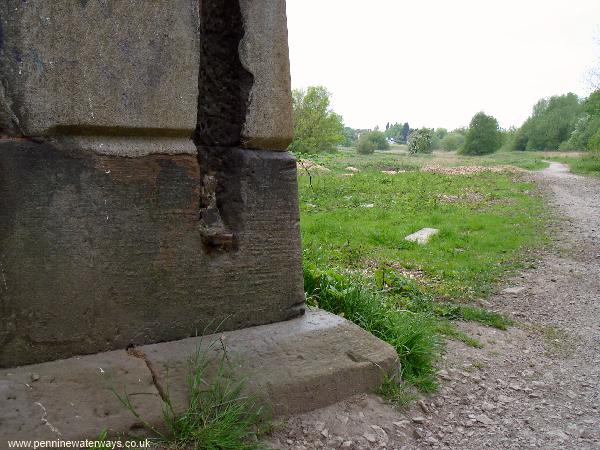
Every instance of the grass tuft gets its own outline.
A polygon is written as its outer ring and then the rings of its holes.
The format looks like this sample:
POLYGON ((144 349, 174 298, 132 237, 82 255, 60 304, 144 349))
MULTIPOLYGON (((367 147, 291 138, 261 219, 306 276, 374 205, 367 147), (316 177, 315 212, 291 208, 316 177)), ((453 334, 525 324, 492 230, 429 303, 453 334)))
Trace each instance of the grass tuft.
POLYGON ((398 309, 393 302, 388 302, 385 297, 366 289, 360 284, 338 274, 305 268, 304 273, 305 287, 308 304, 342 316, 393 346, 398 354, 402 369, 402 377, 420 388, 423 392, 431 392, 437 387, 435 376, 434 363, 439 353, 440 342, 437 335, 435 321, 431 316, 398 309))
POLYGON ((376 393, 398 409, 406 409, 410 404, 418 399, 419 395, 414 386, 410 384, 400 382, 392 377, 386 377, 376 393))
POLYGON ((258 406, 256 397, 243 394, 244 382, 237 380, 228 373, 224 352, 215 374, 209 377, 210 367, 208 356, 209 349, 197 349, 191 360, 187 380, 190 401, 186 411, 180 414, 176 413, 168 393, 164 401, 163 414, 168 433, 164 434, 142 419, 131 400, 131 394, 113 391, 122 404, 152 432, 158 437, 158 442, 171 449, 188 448, 198 450, 217 450, 221 449, 242 450, 250 450, 264 448, 258 441, 258 437, 269 425, 265 420, 262 408, 258 406))
POLYGON ((437 331, 441 334, 447 337, 457 340, 466 344, 474 348, 483 348, 483 344, 478 340, 459 330, 455 327, 449 321, 445 320, 439 320, 437 331))

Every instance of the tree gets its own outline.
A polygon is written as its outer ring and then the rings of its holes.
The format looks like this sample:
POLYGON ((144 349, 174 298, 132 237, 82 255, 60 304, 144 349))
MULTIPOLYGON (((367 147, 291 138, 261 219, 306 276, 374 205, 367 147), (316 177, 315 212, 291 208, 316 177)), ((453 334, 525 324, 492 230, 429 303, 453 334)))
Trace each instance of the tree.
POLYGON ((431 144, 433 149, 437 149, 441 148, 441 140, 446 136, 448 132, 447 129, 443 128, 437 128, 433 133, 432 138, 432 142, 431 144))
POLYGON ((559 148, 562 150, 596 150, 600 149, 598 144, 600 136, 600 89, 591 94, 583 103, 583 113, 578 117, 573 130, 568 140, 562 143, 559 148))
POLYGON ((373 153, 375 149, 381 150, 385 150, 389 149, 389 143, 388 143, 384 133, 378 130, 373 131, 361 134, 357 142, 357 151, 362 154, 368 154, 373 153))
POLYGON ((348 127, 344 127, 343 132, 344 140, 345 141, 341 144, 346 147, 350 147, 354 145, 354 144, 358 138, 358 130, 348 127))
POLYGON ((402 141, 403 143, 407 143, 409 134, 410 134, 410 128, 408 122, 406 122, 403 124, 402 133, 402 141))
POLYGON ((410 134, 408 138, 408 152, 412 155, 416 154, 431 153, 433 149, 432 146, 432 142, 434 133, 432 129, 424 128, 420 128, 422 129, 413 130, 410 134))
POLYGON ((502 137, 498 122, 493 116, 489 116, 482 112, 475 114, 470 123, 465 139, 464 143, 459 152, 468 155, 479 155, 493 153, 502 145, 502 137))
POLYGON ((386 137, 384 133, 377 129, 367 134, 368 138, 373 142, 374 142, 377 150, 388 150, 389 148, 389 144, 386 137))
POLYGON ((513 150, 557 150, 561 144, 569 138, 573 132, 583 110, 582 104, 577 96, 571 92, 567 94, 539 100, 533 108, 532 114, 525 122, 516 135, 513 145, 513 150))
POLYGON ((436 128, 434 133, 438 138, 438 139, 442 140, 448 133, 448 130, 445 128, 436 128))
POLYGON ((294 138, 289 147, 291 151, 306 153, 315 153, 335 150, 336 146, 344 142, 344 126, 341 116, 335 113, 330 106, 330 94, 324 86, 312 86, 305 90, 293 90, 292 95, 294 138))
POLYGON ((404 142, 403 137, 403 125, 399 123, 393 123, 395 124, 389 126, 386 130, 385 132, 385 136, 389 139, 390 139, 397 143, 401 143, 404 142))

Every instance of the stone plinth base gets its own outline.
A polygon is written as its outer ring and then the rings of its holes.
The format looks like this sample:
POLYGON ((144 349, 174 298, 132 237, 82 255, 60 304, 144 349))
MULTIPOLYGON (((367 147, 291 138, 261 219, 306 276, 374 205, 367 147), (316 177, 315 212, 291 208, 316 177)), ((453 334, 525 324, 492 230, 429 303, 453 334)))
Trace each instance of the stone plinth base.
POLYGON ((306 315, 289 321, 207 336, 151 345, 15 368, 0 371, 0 438, 5 439, 75 439, 96 438, 101 430, 107 429, 110 435, 121 433, 136 436, 148 435, 137 419, 121 405, 109 388, 113 387, 120 392, 151 394, 131 396, 143 419, 158 428, 162 428, 161 396, 167 391, 177 410, 184 411, 187 398, 186 376, 190 359, 199 348, 204 350, 213 366, 223 359, 223 347, 227 353, 228 366, 236 376, 245 378, 247 390, 256 394, 271 408, 275 416, 303 412, 328 405, 355 394, 370 391, 378 387, 386 374, 396 373, 399 368, 396 354, 393 348, 343 318, 321 311, 309 311, 306 315))
MULTIPOLYGON (((234 148, 204 148, 197 154, 150 154, 138 156, 100 154, 58 142, 35 143, 24 139, 0 140, 0 367, 10 367, 208 334, 216 329, 230 330, 290 319, 304 312, 296 170, 294 157, 286 153, 234 148)), ((135 139, 138 150, 145 144, 141 137, 135 139)))

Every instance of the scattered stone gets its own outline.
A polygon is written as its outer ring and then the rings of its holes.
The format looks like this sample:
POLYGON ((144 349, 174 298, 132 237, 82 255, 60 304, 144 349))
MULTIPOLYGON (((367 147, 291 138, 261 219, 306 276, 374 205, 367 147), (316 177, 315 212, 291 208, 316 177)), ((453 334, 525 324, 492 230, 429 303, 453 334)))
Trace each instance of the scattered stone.
POLYGON ((425 436, 422 430, 417 428, 415 428, 414 430, 413 428, 413 433, 414 437, 418 439, 422 439, 425 436))
POLYGON ((448 381, 449 381, 452 379, 446 370, 442 370, 438 371, 438 376, 442 379, 448 381))
POLYGON ((376 432, 378 436, 380 441, 386 441, 388 440, 388 436, 386 431, 384 429, 377 425, 371 425, 371 428, 376 432))
POLYGON ((483 402, 481 406, 484 411, 491 411, 495 409, 496 407, 492 404, 488 402, 483 402))
POLYGON ((425 417, 421 416, 415 416, 417 417, 412 417, 412 421, 415 423, 421 424, 425 423, 426 419, 425 417))
POLYGON ((550 430, 552 431, 548 431, 546 434, 551 437, 554 437, 561 440, 566 440, 568 437, 566 433, 565 433, 561 430, 550 430))
POLYGON ((368 433, 364 433, 363 436, 369 443, 373 443, 377 442, 377 438, 374 434, 370 433, 366 432, 368 433))
POLYGON ((373 208, 374 206, 374 204, 372 203, 368 203, 370 204, 365 204, 361 205, 361 207, 366 208, 373 208))
POLYGON ((40 379, 40 375, 36 373, 31 373, 30 376, 31 381, 34 382, 38 381, 40 379))
POLYGON ((579 437, 583 439, 587 439, 591 438, 591 432, 588 430, 585 429, 581 430, 579 437))
POLYGON ((310 174, 314 175, 315 173, 322 172, 330 172, 330 169, 323 166, 317 164, 312 161, 308 160, 297 160, 297 174, 300 176, 306 176, 310 174))
POLYGON ((430 413, 429 409, 425 403, 421 400, 420 399, 417 403, 417 404, 421 409, 424 413, 428 414, 430 413))
POLYGON ((501 292, 508 294, 518 294, 522 292, 527 288, 524 287, 510 287, 505 289, 501 292))
POLYGON ((504 172, 515 173, 523 172, 525 170, 512 166, 492 166, 488 167, 482 166, 467 166, 447 167, 443 167, 435 165, 428 165, 421 168, 421 172, 437 173, 449 175, 467 175, 487 172, 498 173, 504 172))
POLYGON ((431 238, 433 236, 439 233, 439 229, 429 228, 424 228, 420 230, 405 237, 406 241, 416 242, 421 245, 427 244, 431 238))
POLYGON ((513 401, 513 398, 506 396, 502 394, 501 393, 498 397, 498 401, 502 403, 509 403, 513 401))
POLYGON ((397 421, 393 422, 393 426, 394 425, 398 427, 401 428, 408 425, 410 422, 407 420, 403 420, 401 421, 397 421))
POLYGON ((360 170, 352 166, 349 166, 345 168, 346 171, 347 169, 347 171, 355 173, 360 172, 360 170))

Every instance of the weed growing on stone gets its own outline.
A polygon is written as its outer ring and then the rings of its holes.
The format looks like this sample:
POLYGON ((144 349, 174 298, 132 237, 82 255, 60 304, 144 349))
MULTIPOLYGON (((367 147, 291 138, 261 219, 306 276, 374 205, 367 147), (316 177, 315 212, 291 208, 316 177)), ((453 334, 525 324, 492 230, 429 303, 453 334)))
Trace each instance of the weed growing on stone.
POLYGON ((104 428, 99 434, 93 441, 93 443, 86 450, 113 450, 113 448, 108 442, 108 431, 104 428))
POLYGON ((229 374, 224 352, 215 374, 210 367, 206 349, 199 348, 191 359, 187 382, 189 393, 189 404, 183 413, 177 413, 167 392, 163 401, 163 412, 167 433, 161 432, 142 418, 132 403, 130 394, 113 391, 122 404, 152 432, 158 437, 157 441, 167 448, 177 449, 184 448, 214 450, 219 449, 248 450, 264 448, 258 441, 258 436, 267 430, 269 423, 255 396, 243 394, 244 382, 236 379, 229 374))

